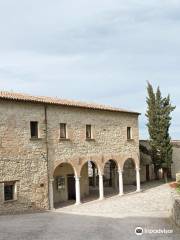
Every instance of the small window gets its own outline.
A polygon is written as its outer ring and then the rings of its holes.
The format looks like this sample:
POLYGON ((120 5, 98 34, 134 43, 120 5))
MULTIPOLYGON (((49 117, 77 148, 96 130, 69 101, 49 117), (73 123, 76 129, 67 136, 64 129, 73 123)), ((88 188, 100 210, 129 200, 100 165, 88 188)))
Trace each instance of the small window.
POLYGON ((127 138, 128 140, 132 139, 132 131, 131 127, 127 127, 127 138))
POLYGON ((14 200, 14 198, 15 192, 14 194, 15 190, 15 183, 13 182, 6 182, 8 183, 4 183, 4 201, 7 201, 14 200))
POLYGON ((36 121, 31 121, 30 124, 31 134, 31 138, 38 138, 38 122, 36 121))
POLYGON ((92 129, 91 125, 86 125, 86 139, 92 139, 92 129))
POLYGON ((57 178, 57 190, 59 191, 65 189, 65 177, 61 176, 60 176, 58 177, 57 178))
POLYGON ((62 139, 66 139, 67 137, 67 125, 64 123, 60 123, 60 138, 62 139))

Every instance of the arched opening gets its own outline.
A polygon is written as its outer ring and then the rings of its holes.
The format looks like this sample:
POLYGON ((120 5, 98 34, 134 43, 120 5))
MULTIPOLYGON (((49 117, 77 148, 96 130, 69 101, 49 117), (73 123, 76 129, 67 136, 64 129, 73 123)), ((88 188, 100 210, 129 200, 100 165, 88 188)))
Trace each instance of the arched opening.
POLYGON ((74 170, 71 164, 67 163, 62 163, 55 169, 54 173, 53 177, 54 177, 53 187, 53 191, 54 207, 56 208, 64 205, 65 204, 72 204, 74 203, 76 199, 75 188, 75 175, 74 170))
POLYGON ((83 166, 81 170, 80 186, 81 190, 81 200, 85 202, 88 201, 96 199, 99 197, 99 181, 98 168, 95 162, 91 161, 87 161, 83 166))
POLYGON ((119 183, 118 178, 118 167, 115 161, 114 160, 110 160, 108 161, 107 161, 104 167, 103 186, 104 184, 104 194, 105 196, 109 196, 113 195, 118 194, 119 183))
POLYGON ((124 164, 123 171, 123 176, 124 192, 126 193, 136 191, 136 168, 135 163, 133 159, 130 158, 126 160, 124 164))

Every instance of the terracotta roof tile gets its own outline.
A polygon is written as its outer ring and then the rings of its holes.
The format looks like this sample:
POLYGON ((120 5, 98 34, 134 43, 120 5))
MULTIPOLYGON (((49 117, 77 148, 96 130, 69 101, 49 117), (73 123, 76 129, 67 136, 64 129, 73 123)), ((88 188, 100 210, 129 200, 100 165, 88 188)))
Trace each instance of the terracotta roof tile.
POLYGON ((39 103, 43 103, 57 105, 75 107, 90 109, 101 110, 109 111, 129 113, 136 114, 140 114, 140 113, 127 110, 126 109, 116 108, 110 106, 97 104, 91 103, 86 103, 84 102, 71 100, 63 99, 49 97, 39 96, 33 96, 25 94, 12 92, 2 91, 0 91, 0 99, 8 100, 21 101, 39 103))

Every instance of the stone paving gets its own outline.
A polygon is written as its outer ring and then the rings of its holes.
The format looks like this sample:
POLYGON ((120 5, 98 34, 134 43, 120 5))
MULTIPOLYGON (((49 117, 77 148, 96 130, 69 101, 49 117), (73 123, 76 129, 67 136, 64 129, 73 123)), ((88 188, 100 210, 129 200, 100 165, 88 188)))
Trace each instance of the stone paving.
POLYGON ((118 196, 111 197, 101 201, 95 200, 97 201, 88 202, 78 206, 73 205, 60 208, 56 210, 43 213, 28 214, 9 216, 0 216, 0 240, 82 240, 86 239, 91 240, 120 240, 134 240, 138 239, 147 240, 180 240, 180 229, 174 225, 170 217, 171 213, 171 191, 168 184, 162 184, 155 182, 142 185, 143 191, 140 193, 130 193, 122 197, 118 196), (165 229, 168 230, 173 231, 173 233, 164 234, 154 233, 146 233, 146 229, 151 230, 165 229), (141 236, 136 236, 135 231, 136 227, 142 227, 144 234, 141 236))
MULTIPOLYGON (((96 200, 89 202, 84 203, 78 206, 74 205, 70 205, 65 207, 56 209, 55 212, 69 213, 92 216, 98 216, 116 218, 141 216, 144 217, 169 217, 171 213, 171 193, 170 189, 169 184, 162 184, 164 183, 154 181, 146 184, 142 185, 142 192, 139 193, 133 192, 128 193, 121 197, 118 195, 106 198, 103 200, 96 200)), ((130 189, 124 189, 127 191, 130 189)))

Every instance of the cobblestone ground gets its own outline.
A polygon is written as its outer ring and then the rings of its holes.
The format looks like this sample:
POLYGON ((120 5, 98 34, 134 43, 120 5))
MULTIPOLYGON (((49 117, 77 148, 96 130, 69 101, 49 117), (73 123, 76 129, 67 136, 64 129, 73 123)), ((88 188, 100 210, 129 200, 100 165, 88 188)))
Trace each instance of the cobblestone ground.
MULTIPOLYGON (((155 181, 142 185, 142 192, 139 193, 131 192, 121 197, 117 195, 105 199, 101 201, 97 200, 89 202, 84 203, 78 206, 74 205, 71 205, 61 208, 54 210, 57 212, 69 213, 92 216, 98 216, 115 218, 134 217, 138 216, 139 217, 169 217, 171 213, 171 193, 170 189, 169 184, 164 184, 155 181)), ((126 186, 125 192, 129 192, 131 185, 128 189, 126 186)))

